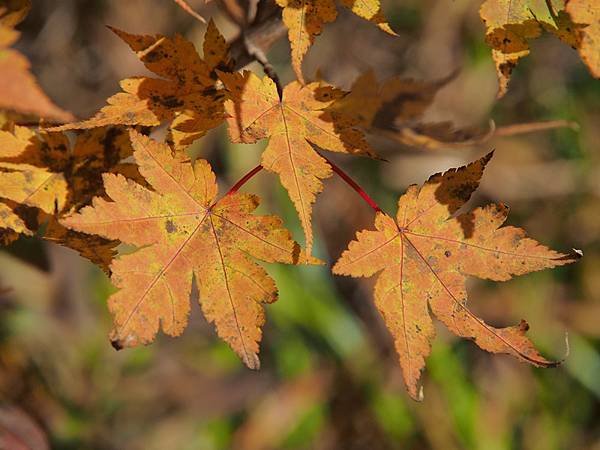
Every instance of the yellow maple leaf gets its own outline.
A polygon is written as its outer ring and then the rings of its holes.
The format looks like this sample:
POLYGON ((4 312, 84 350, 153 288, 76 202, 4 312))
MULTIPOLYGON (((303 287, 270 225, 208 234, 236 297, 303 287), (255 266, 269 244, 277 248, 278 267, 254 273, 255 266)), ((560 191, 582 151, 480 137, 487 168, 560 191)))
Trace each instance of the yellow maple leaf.
POLYGON ((221 73, 221 77, 230 94, 224 106, 229 116, 227 120, 230 138, 233 142, 250 143, 269 137, 269 142, 262 156, 262 164, 264 168, 277 174, 296 208, 306 237, 307 256, 311 256, 313 243, 312 222, 312 206, 318 193, 323 190, 322 180, 332 175, 331 166, 314 150, 313 145, 335 152, 370 156, 374 155, 362 132, 353 127, 354 121, 344 116, 335 119, 327 109, 341 94, 333 88, 314 83, 304 86, 297 82, 290 83, 284 88, 281 101, 275 84, 268 76, 261 79, 248 71, 241 74, 221 73))
POLYGON ((486 41, 492 48, 492 54, 496 67, 499 83, 498 98, 502 97, 507 92, 510 76, 519 60, 530 53, 529 41, 538 37, 545 31, 552 33, 571 47, 578 50, 594 76, 600 76, 600 63, 594 48, 594 41, 598 39, 599 32, 598 25, 600 19, 596 0, 577 0, 568 2, 563 0, 485 0, 480 9, 480 16, 486 26, 486 41), (569 3, 570 14, 565 8, 569 3))
POLYGON ((264 320, 262 304, 274 302, 278 296, 275 284, 263 268, 254 262, 250 257, 269 262, 295 263, 298 256, 298 247, 277 217, 251 215, 258 204, 258 197, 237 193, 230 194, 216 201, 217 186, 214 174, 206 160, 197 160, 193 165, 180 153, 173 155, 170 147, 131 131, 135 159, 143 176, 152 187, 153 191, 117 175, 108 174, 104 176, 106 192, 112 201, 95 199, 93 205, 62 221, 69 228, 138 246, 139 250, 114 260, 112 281, 120 290, 108 300, 116 324, 110 338, 116 348, 146 344, 153 341, 159 329, 172 336, 180 335, 187 323, 190 308, 189 299, 194 274, 199 285, 201 306, 206 318, 215 324, 218 335, 230 345, 248 367, 256 369, 259 365, 258 354, 264 320))
POLYGON ((30 151, 34 154, 41 152, 42 144, 34 132, 25 127, 15 127, 15 134, 5 131, 0 131, 0 198, 8 199, 17 203, 38 208, 47 213, 52 214, 63 209, 66 203, 67 195, 67 185, 64 175, 59 171, 51 171, 46 165, 39 166, 35 165, 35 161, 29 161, 24 155, 30 151))
POLYGON ((333 268, 333 273, 358 277, 368 277, 379 273, 375 287, 375 303, 394 339, 405 383, 411 396, 417 400, 421 396, 418 384, 434 335, 434 329, 430 311, 456 335, 473 340, 482 349, 495 353, 506 353, 539 367, 550 367, 558 363, 544 359, 525 335, 529 325, 523 320, 519 325, 502 328, 492 327, 476 316, 467 307, 466 278, 471 276, 498 281, 508 280, 513 276, 571 263, 579 259, 581 253, 562 254, 551 250, 525 235, 522 229, 502 225, 508 214, 508 208, 501 204, 484 206, 459 215, 454 215, 469 199, 478 186, 485 167, 491 157, 492 153, 464 167, 434 175, 422 186, 412 185, 399 200, 396 218, 377 212, 374 231, 364 230, 357 233, 356 240, 351 242, 333 268))
POLYGON ((596 0, 569 0, 566 4, 566 12, 569 14, 570 18, 576 25, 575 33, 577 34, 578 49, 581 57, 588 67, 590 71, 595 78, 600 78, 600 8, 596 0))

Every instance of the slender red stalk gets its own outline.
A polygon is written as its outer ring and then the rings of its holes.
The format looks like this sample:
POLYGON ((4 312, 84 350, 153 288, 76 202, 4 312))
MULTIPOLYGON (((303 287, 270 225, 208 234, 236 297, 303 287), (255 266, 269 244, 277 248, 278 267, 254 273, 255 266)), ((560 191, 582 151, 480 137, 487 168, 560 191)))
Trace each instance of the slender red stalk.
MULTIPOLYGON (((376 212, 382 212, 381 208, 377 204, 364 190, 360 185, 359 185, 337 165, 322 155, 321 155, 328 163, 336 174, 363 198, 364 201, 376 212)), ((233 185, 225 195, 230 195, 236 192, 255 175, 263 169, 262 165, 258 165, 246 174, 238 181, 233 185)))
POLYGON ((262 165, 258 165, 241 178, 241 179, 234 184, 225 195, 230 195, 237 192, 239 189, 255 175, 263 169, 262 165))
POLYGON ((383 212, 377 204, 363 189, 360 185, 359 185, 348 175, 339 167, 327 158, 322 155, 319 155, 324 158, 332 168, 335 173, 363 198, 368 205, 376 212, 383 212))

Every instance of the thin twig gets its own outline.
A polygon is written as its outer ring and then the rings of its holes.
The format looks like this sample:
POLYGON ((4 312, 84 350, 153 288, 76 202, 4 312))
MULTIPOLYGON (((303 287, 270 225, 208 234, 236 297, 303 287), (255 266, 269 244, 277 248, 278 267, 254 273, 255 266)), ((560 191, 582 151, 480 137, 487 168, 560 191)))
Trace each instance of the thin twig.
POLYGON ((205 24, 207 23, 205 19, 199 14, 188 4, 186 0, 174 0, 176 4, 186 12, 196 19, 200 21, 205 24))
POLYGON ((260 0, 248 0, 247 12, 246 17, 246 23, 249 24, 253 24, 256 19, 258 11, 258 5, 260 0))
POLYGON ((237 0, 215 0, 216 3, 221 11, 225 13, 228 18, 237 25, 242 28, 247 25, 246 20, 247 15, 243 8, 237 0))
POLYGON ((247 27, 234 39, 230 43, 230 53, 235 62, 235 69, 239 70, 255 60, 255 56, 251 55, 247 47, 247 42, 251 42, 253 48, 260 49, 263 55, 268 51, 275 42, 286 35, 287 30, 281 19, 281 8, 273 2, 265 2, 265 6, 261 0, 257 13, 256 19, 252 24, 247 27))
POLYGON ((528 123, 516 124, 498 127, 495 131, 494 136, 511 136, 515 135, 549 130, 559 128, 569 128, 573 130, 578 131, 580 127, 576 122, 565 120, 551 120, 549 121, 534 122, 528 123))

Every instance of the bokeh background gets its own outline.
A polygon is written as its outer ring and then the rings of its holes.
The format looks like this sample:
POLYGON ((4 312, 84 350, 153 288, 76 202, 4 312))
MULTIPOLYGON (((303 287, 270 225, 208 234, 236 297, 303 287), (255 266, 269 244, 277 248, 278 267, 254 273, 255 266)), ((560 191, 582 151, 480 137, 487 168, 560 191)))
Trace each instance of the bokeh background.
MULTIPOLYGON (((441 90, 425 117, 431 120, 452 120, 458 126, 482 126, 491 118, 499 125, 551 119, 568 119, 580 124, 579 132, 568 128, 511 137, 498 137, 480 146, 429 151, 408 148, 374 135, 371 140, 387 163, 342 156, 335 158, 386 210, 394 212, 397 199, 409 184, 423 182, 431 173, 463 164, 496 148, 496 154, 471 205, 502 200, 513 208, 508 223, 525 227, 538 240, 560 250, 582 249, 586 256, 577 264, 500 283, 472 280, 469 289, 471 308, 497 327, 529 319, 532 339, 548 357, 563 358, 567 334, 571 353, 558 369, 537 370, 506 356, 492 356, 439 328, 424 380, 425 401, 417 404, 406 395, 390 339, 371 303, 372 280, 351 280, 332 276, 328 268, 359 229, 372 226, 373 213, 354 192, 337 179, 329 179, 314 211, 318 253, 328 264, 321 267, 268 266, 280 290, 280 300, 268 308, 259 372, 248 371, 206 323, 197 304, 193 305, 190 326, 178 340, 160 336, 152 346, 115 352, 106 338, 112 322, 104 302, 113 289, 105 275, 73 251, 26 238, 0 251, 0 284, 11 290, 0 294, 0 428, 27 433, 54 449, 150 450, 155 449, 443 449, 600 449, 600 82, 592 79, 575 51, 548 34, 532 43, 532 54, 518 65, 507 96, 497 102, 495 72, 478 13, 479 0, 387 0, 383 8, 399 38, 391 38, 343 9, 335 23, 326 26, 304 63, 306 76, 319 72, 323 78, 346 89, 363 72, 372 68, 380 79, 398 75, 433 81, 458 70, 457 77, 441 90)), ((56 103, 83 118, 92 115, 118 87, 118 79, 146 72, 127 46, 103 26, 108 24, 136 33, 181 33, 200 46, 205 27, 167 0, 38 0, 20 29, 24 34, 16 46, 31 59, 34 73, 56 103)), ((224 189, 257 164, 264 145, 231 145, 222 126, 197 143, 193 150, 212 163, 224 189)), ((302 236, 295 213, 275 177, 263 172, 243 188, 263 197, 262 210, 279 213, 301 242, 302 236)), ((284 37, 267 54, 284 82, 292 80, 288 45, 284 37)), ((231 38, 238 28, 212 3, 189 1, 231 38)))

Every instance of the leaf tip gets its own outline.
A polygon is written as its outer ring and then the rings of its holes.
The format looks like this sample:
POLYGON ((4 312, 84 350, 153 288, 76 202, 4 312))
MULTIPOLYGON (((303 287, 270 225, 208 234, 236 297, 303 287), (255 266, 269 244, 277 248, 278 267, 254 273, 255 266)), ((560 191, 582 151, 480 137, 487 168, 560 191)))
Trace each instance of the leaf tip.
POLYGON ((112 339, 111 337, 110 342, 111 346, 117 351, 119 351, 123 349, 124 347, 120 339, 112 339))
POLYGON ((119 351, 125 348, 134 347, 141 343, 139 339, 135 335, 131 334, 124 337, 119 333, 117 329, 113 329, 109 336, 109 340, 111 345, 115 350, 119 351))
POLYGON ((422 384, 419 388, 418 394, 416 398, 415 399, 416 401, 421 402, 424 400, 424 393, 422 384))
POLYGON ((569 253, 565 254, 562 255, 557 258, 556 257, 556 261, 562 261, 568 264, 568 263, 572 263, 577 261, 581 259, 584 255, 583 251, 582 250, 573 248, 569 253))
POLYGON ((422 384, 418 384, 418 379, 416 384, 412 386, 407 385, 408 389, 408 393, 411 399, 417 402, 422 402, 424 399, 424 393, 423 386, 422 384))
POLYGON ((244 352, 242 359, 244 363, 249 369, 258 371, 260 368, 260 361, 258 356, 256 353, 252 353, 244 352))
POLYGON ((481 158, 483 164, 485 167, 490 160, 491 160, 494 155, 495 151, 495 149, 492 149, 491 151, 486 154, 483 158, 481 158))

